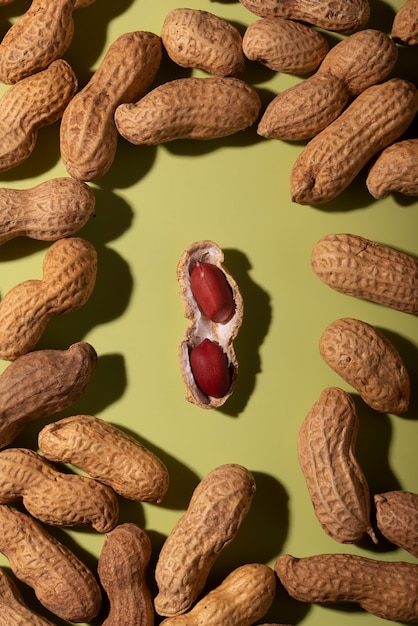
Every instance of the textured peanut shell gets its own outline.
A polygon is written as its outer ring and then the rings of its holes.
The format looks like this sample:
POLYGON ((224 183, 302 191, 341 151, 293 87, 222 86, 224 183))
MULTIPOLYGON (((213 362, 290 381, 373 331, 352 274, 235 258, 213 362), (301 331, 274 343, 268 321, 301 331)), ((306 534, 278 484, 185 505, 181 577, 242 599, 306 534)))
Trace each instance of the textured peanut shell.
POLYGON ((109 487, 89 477, 60 471, 33 450, 26 448, 8 448, 0 452, 0 504, 10 504, 19 500, 31 515, 46 524, 55 526, 72 527, 90 526, 98 532, 103 533, 108 532, 117 525, 119 514, 119 505, 115 492, 109 487))
POLYGON ((13 238, 23 236, 44 241, 52 241, 75 234, 88 220, 94 214, 95 206, 95 195, 92 189, 86 184, 69 177, 54 178, 25 189, 0 188, 0 245, 13 238))
POLYGON ((151 556, 151 541, 146 532, 136 524, 127 522, 119 525, 107 534, 98 561, 98 576, 109 602, 109 610, 105 619, 101 622, 102 626, 154 626, 154 610, 151 593, 147 581, 147 570, 151 556))
POLYGON ((389 339, 381 332, 371 325, 357 319, 349 318, 341 318, 329 324, 322 334, 319 341, 319 351, 325 362, 340 376, 358 392, 366 404, 378 412, 403 413, 408 410, 410 398, 410 378, 403 360, 398 351, 389 339))
POLYGON ((119 105, 115 113, 115 122, 120 135, 135 145, 155 145, 179 139, 193 139, 206 140, 225 137, 246 129, 254 124, 261 109, 261 100, 256 90, 244 81, 234 77, 189 77, 171 80, 155 88, 135 103, 119 105))
POLYGON ((109 47, 103 59, 87 84, 73 98, 63 114, 60 129, 60 139, 61 157, 69 174, 79 180, 90 181, 100 178, 109 170, 115 158, 118 135, 114 121, 114 114, 118 105, 141 98, 149 89, 159 68, 162 55, 162 46, 160 37, 151 32, 135 31, 120 35, 109 47))
POLYGON ((399 250, 354 234, 340 233, 326 235, 317 242, 313 248, 311 255, 311 265, 313 270, 320 279, 331 288, 343 294, 371 301, 410 314, 418 315, 418 259, 413 256, 399 250))
POLYGON ((255 563, 249 563, 236 568, 216 587, 203 596, 187 614, 167 618, 160 623, 165 626, 200 626, 204 624, 208 626, 250 626, 266 614, 273 602, 276 591, 276 582, 273 569, 263 564, 255 563))
POLYGON ((62 57, 72 41, 74 30, 74 25, 72 14, 75 7, 75 0, 32 0, 31 4, 22 17, 15 22, 7 31, 0 44, 0 79, 3 83, 10 84, 16 83, 20 80, 47 68, 51 62, 62 57))
POLYGON ((155 609, 159 615, 172 617, 186 612, 195 601, 203 589, 212 566, 223 550, 235 537, 243 520, 249 511, 255 490, 255 481, 251 473, 245 468, 236 464, 225 464, 214 469, 202 479, 193 492, 188 508, 172 529, 160 550, 155 570, 155 578, 159 589, 154 601, 155 609))
POLYGON ((67 350, 39 350, 23 355, 7 366, 0 376, 0 449, 9 445, 28 424, 42 417, 51 416, 72 405, 87 389, 95 373, 97 364, 97 353, 89 343, 79 342, 71 345, 67 350))
POLYGON ((278 556, 274 568, 280 581, 290 595, 298 601, 323 604, 346 602, 360 605, 367 612, 383 619, 395 621, 416 623, 418 619, 418 564, 399 561, 388 562, 352 554, 324 554, 298 558, 286 554, 278 556))
POLYGON ((95 285, 97 270, 97 253, 91 242, 79 237, 71 237, 58 240, 50 246, 44 258, 42 279, 30 279, 18 284, 9 291, 0 303, 0 359, 13 360, 25 354, 35 347, 52 317, 74 311, 82 307, 88 300, 95 285))
POLYGON ((379 199, 386 198, 391 193, 395 192, 408 196, 418 196, 418 138, 400 140, 386 147, 376 158, 369 169, 366 180, 366 185, 369 191, 374 198, 379 199))
POLYGON ((54 626, 52 622, 31 610, 26 604, 16 584, 12 578, 6 574, 5 570, 0 568, 0 626, 54 626))
POLYGON ((0 505, 0 523, 2 531, 0 535, 0 552, 6 557, 15 576, 23 582, 32 587, 38 599, 44 607, 62 619, 74 622, 89 622, 98 614, 102 601, 101 591, 91 570, 70 550, 49 533, 41 524, 28 515, 6 505, 0 505))
POLYGON ((403 490, 395 490, 373 495, 374 499, 376 522, 377 528, 386 539, 401 548, 418 558, 418 494, 403 490))
POLYGON ((400 7, 395 15, 392 25, 392 29, 391 36, 396 43, 406 46, 418 46, 418 0, 404 0, 403 4, 400 7))
POLYGON ((242 324, 244 309, 243 299, 238 285, 236 281, 224 265, 224 255, 222 249, 214 242, 210 240, 200 240, 194 242, 185 249, 178 263, 176 272, 180 291, 180 296, 183 302, 185 315, 189 322, 179 348, 179 358, 182 377, 186 388, 186 400, 202 408, 209 409, 221 407, 232 394, 236 383, 238 372, 238 363, 234 348, 233 342, 242 324), (231 289, 235 305, 235 312, 226 324, 215 323, 208 319, 202 312, 196 303, 190 287, 190 270, 196 261, 202 261, 214 264, 221 270, 231 289), (191 349, 203 339, 208 338, 221 346, 226 354, 230 365, 231 382, 227 393, 221 398, 210 397, 203 393, 196 384, 191 369, 189 355, 191 349))
POLYGON ((64 110, 76 92, 78 85, 77 77, 69 64, 63 58, 52 62, 46 69, 29 76, 8 88, 0 100, 0 134, 2 138, 0 150, 0 171, 6 171, 20 164, 30 156, 35 147, 39 131, 42 127, 52 124, 61 118, 64 110))
POLYGON ((177 65, 187 68, 196 68, 201 69, 215 76, 239 76, 245 71, 245 62, 242 47, 242 38, 237 28, 224 19, 208 11, 188 8, 176 8, 169 12, 164 20, 161 32, 161 38, 165 49, 168 55, 177 65))
POLYGON ((240 0, 241 4, 251 12, 260 17, 281 17, 303 22, 334 32, 345 33, 355 32, 364 28, 370 18, 370 6, 368 0, 340 0, 336 1, 330 0, 240 0))
POLYGON ((290 177, 290 189, 292 201, 297 203, 314 205, 327 202, 338 196, 354 179, 363 167, 380 151, 399 137, 408 127, 415 117, 418 107, 418 91, 414 84, 401 78, 392 78, 382 83, 368 87, 332 122, 323 130, 309 141, 297 158, 293 166, 290 177))
POLYGON ((80 468, 93 478, 111 486, 117 493, 126 498, 139 501, 160 502, 168 489, 169 477, 167 469, 161 460, 138 441, 120 429, 101 419, 90 415, 74 415, 43 426, 38 436, 38 444, 45 457, 52 461, 71 464, 80 468))
POLYGON ((298 458, 317 519, 325 532, 336 541, 340 543, 357 543, 367 532, 375 542, 375 535, 370 522, 371 506, 369 487, 362 470, 355 456, 355 447, 359 425, 357 411, 353 400, 348 393, 337 387, 328 387, 323 390, 303 421, 298 433, 298 458))

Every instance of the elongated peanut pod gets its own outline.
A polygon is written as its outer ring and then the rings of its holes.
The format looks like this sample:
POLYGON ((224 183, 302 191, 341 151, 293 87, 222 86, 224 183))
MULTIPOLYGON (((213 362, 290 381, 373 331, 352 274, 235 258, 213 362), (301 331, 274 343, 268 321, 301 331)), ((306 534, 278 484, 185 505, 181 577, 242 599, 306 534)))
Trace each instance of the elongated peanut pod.
POLYGON ((248 128, 257 120, 261 107, 261 100, 254 88, 240 79, 232 77, 188 77, 169 81, 155 88, 134 104, 121 104, 115 111, 115 123, 120 134, 130 142, 136 145, 155 145, 179 139, 191 139, 208 140, 228 136, 248 128))
POLYGON ((42 280, 35 279, 22 282, 11 289, 0 303, 0 358, 12 360, 30 351, 36 344, 42 335, 49 321, 52 317, 76 310, 82 307, 89 298, 95 285, 97 269, 97 253, 93 245, 87 240, 77 237, 59 239, 51 245, 44 258, 42 280))
POLYGON ((6 574, 5 570, 0 568, 0 626, 32 626, 54 626, 52 622, 31 610, 26 604, 16 584, 12 578, 6 574))
POLYGON ((248 513, 255 490, 254 476, 245 468, 236 464, 226 464, 216 468, 200 481, 193 493, 186 512, 175 525, 162 546, 155 569, 155 576, 158 587, 158 593, 154 600, 154 605, 158 614, 165 616, 180 615, 188 610, 203 589, 212 566, 222 551, 235 537, 244 518, 248 513))
POLYGON ((407 313, 418 315, 418 258, 389 246, 367 239, 358 235, 345 233, 324 235, 314 246, 311 255, 311 266, 316 275, 328 286, 343 294, 367 300, 407 313))
POLYGON ((45 241, 52 241, 75 234, 88 220, 94 214, 95 206, 95 195, 92 189, 86 184, 69 177, 49 179, 31 188, 23 189, 0 188, 0 245, 13 238, 23 236, 45 241))
POLYGON ((101 591, 91 570, 71 551, 54 537, 38 522, 28 515, 5 505, 0 505, 0 523, 2 531, 0 535, 0 552, 8 559, 11 569, 18 579, 32 587, 38 599, 44 607, 62 619, 75 622, 90 622, 98 614, 102 601, 101 591))
POLYGON ((0 376, 0 448, 3 448, 12 442, 19 433, 31 422, 39 418, 52 415, 65 409, 76 401, 87 389, 95 373, 97 364, 97 354, 95 350, 89 343, 79 342, 71 345, 67 350, 38 350, 19 357, 9 365, 0 376))
POLYGON ((376 514, 376 520, 377 528, 387 540, 407 551, 418 559, 418 494, 403 490, 395 490, 373 495, 376 514))
POLYGON ((322 554, 299 558, 288 555, 280 555, 276 561, 274 568, 278 578, 289 594, 298 601, 321 604, 347 602, 360 605, 364 610, 380 618, 395 621, 416 623, 418 619, 418 564, 399 561, 387 562, 351 554, 322 554))
POLYGON ((401 45, 408 46, 418 46, 418 0, 404 0, 395 15, 392 25, 392 30, 391 35, 395 42, 401 45))
POLYGON ((276 591, 276 583, 273 569, 263 564, 253 563, 240 566, 231 572, 218 586, 207 593, 188 613, 168 618, 160 623, 165 626, 199 626, 203 623, 207 626, 250 626, 266 614, 273 602, 276 591))
POLYGON ((71 464, 78 467, 94 478, 110 486, 123 497, 133 500, 157 502, 161 501, 168 489, 169 477, 167 469, 160 459, 137 440, 125 433, 120 429, 97 417, 85 415, 67 417, 45 426, 39 433, 38 444, 45 457, 52 461, 71 464), (116 457, 118 462, 113 462, 116 457))
POLYGON ((348 393, 337 387, 330 387, 323 390, 303 421, 298 434, 298 457, 315 513, 320 525, 329 536, 341 543, 357 543, 367 532, 375 542, 377 540, 371 525, 371 504, 368 484, 354 453, 358 429, 358 417, 354 401, 348 393))
POLYGON ((379 199, 385 198, 394 192, 409 196, 418 196, 418 138, 399 140, 383 149, 382 151, 376 158, 369 169, 366 180, 366 185, 369 191, 374 198, 379 199))
POLYGON ((26 448, 9 448, 0 452, 0 504, 9 504, 21 500, 25 508, 32 516, 49 525, 70 527, 90 526, 98 532, 108 532, 118 523, 119 507, 115 492, 109 487, 91 478, 75 474, 61 472, 34 451, 26 448))

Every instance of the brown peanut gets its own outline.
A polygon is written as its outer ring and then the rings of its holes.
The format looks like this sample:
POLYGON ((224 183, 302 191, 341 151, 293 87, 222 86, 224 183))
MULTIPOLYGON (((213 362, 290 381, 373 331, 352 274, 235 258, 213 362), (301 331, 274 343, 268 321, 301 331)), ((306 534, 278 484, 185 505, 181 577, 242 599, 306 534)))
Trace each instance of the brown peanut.
POLYGON ((386 147, 376 158, 369 169, 366 180, 366 185, 369 191, 374 198, 379 199, 386 198, 391 193, 395 192, 408 196, 418 196, 418 138, 400 140, 386 147))
POLYGON ((72 41, 74 30, 72 14, 75 7, 75 0, 55 0, 51 3, 47 0, 32 0, 31 4, 22 17, 11 26, 4 36, 0 44, 0 79, 3 83, 12 84, 48 67, 50 63, 62 57, 72 41))
POLYGON ((27 280, 15 286, 8 292, 0 303, 0 359, 12 360, 30 351, 39 340, 52 317, 77 310, 87 302, 95 285, 97 269, 97 253, 91 242, 79 237, 71 237, 58 240, 51 245, 44 258, 42 279, 27 280))
POLYGON ((337 387, 328 387, 323 390, 303 421, 298 434, 298 458, 317 519, 325 532, 335 540, 341 543, 356 543, 367 533, 376 542, 375 535, 370 522, 371 508, 370 493, 366 479, 354 453, 359 423, 354 401, 348 393, 337 387))
POLYGON ((144 95, 150 87, 159 68, 162 54, 161 38, 150 32, 136 31, 122 34, 110 45, 100 65, 84 88, 75 95, 63 114, 60 129, 60 137, 61 157, 69 174, 78 180, 89 181, 102 177, 110 168, 115 158, 118 135, 114 121, 114 114, 118 105, 136 100, 144 95))
POLYGON ((61 472, 36 452, 27 448, 10 448, 0 451, 0 504, 9 504, 21 500, 26 510, 34 517, 46 524, 54 526, 73 527, 90 526, 100 533, 109 532, 118 523, 119 507, 115 492, 109 487, 91 478, 75 474, 61 472))
POLYGON ((341 233, 326 235, 317 242, 313 248, 311 255, 311 265, 313 270, 320 279, 331 288, 343 294, 371 301, 410 314, 418 314, 418 259, 413 256, 386 245, 378 243, 357 235, 341 233))
POLYGON ((46 425, 38 434, 38 444, 45 457, 52 461, 71 464, 78 467, 95 479, 111 486, 115 492, 128 499, 146 502, 160 502, 168 489, 169 478, 167 469, 161 460, 138 441, 118 428, 97 417, 86 415, 78 415, 67 417, 46 425), (118 462, 114 463, 116 457, 118 462))
POLYGON ((334 32, 349 33, 360 30, 366 26, 370 16, 370 6, 368 0, 340 0, 336 2, 328 0, 276 0, 240 0, 241 4, 254 14, 260 17, 281 17, 303 22, 334 32))
POLYGON ((109 601, 109 610, 105 619, 101 622, 102 626, 154 626, 154 610, 151 593, 146 578, 147 569, 151 556, 151 541, 146 532, 134 523, 125 523, 119 525, 107 534, 98 561, 98 571, 99 579, 109 601))
POLYGON ((290 187, 292 202, 315 205, 328 202, 336 197, 349 185, 364 166, 382 149, 394 141, 408 128, 415 116, 418 109, 418 91, 414 84, 401 78, 392 78, 382 83, 368 87, 332 122, 322 131, 309 141, 297 158, 292 169, 290 179, 290 187))
POLYGON ((404 1, 395 15, 392 25, 392 29, 391 36, 396 43, 406 46, 418 46, 418 0, 404 0, 404 1))
POLYGON ((251 473, 245 468, 236 464, 225 464, 216 468, 200 481, 193 493, 186 512, 176 523, 161 548, 155 570, 155 577, 158 588, 158 593, 154 600, 154 605, 158 614, 164 616, 175 616, 186 612, 194 602, 203 589, 212 566, 222 551, 235 537, 244 518, 248 513, 255 490, 255 482, 251 473))
POLYGON ((185 614, 167 618, 160 623, 165 626, 199 626, 203 624, 207 626, 250 626, 266 614, 273 602, 276 591, 276 583, 273 569, 263 564, 251 563, 236 568, 215 588, 202 597, 190 611, 185 614))
POLYGON ((49 179, 31 188, 23 189, 0 188, 0 245, 13 238, 23 236, 44 241, 52 241, 75 234, 88 220, 94 214, 95 206, 95 193, 84 183, 68 177, 49 179))
POLYGON ((418 564, 399 561, 388 562, 352 554, 324 554, 298 558, 286 554, 278 556, 274 568, 280 581, 290 595, 298 601, 321 604, 347 602, 360 605, 367 612, 383 619, 415 623, 418 619, 418 564))
POLYGON ((418 559, 418 494, 403 490, 395 490, 374 495, 374 500, 377 528, 387 540, 410 553, 418 559))
POLYGON ((201 392, 209 397, 220 399, 225 397, 231 385, 231 375, 227 356, 222 347, 209 339, 206 338, 191 348, 189 356, 191 370, 195 381, 201 392))
POLYGON ((0 505, 0 523, 2 530, 0 537, 0 552, 8 559, 11 569, 17 578, 31 587, 42 605, 57 616, 65 620, 77 622, 89 622, 98 614, 102 601, 101 591, 91 570, 71 551, 54 537, 38 522, 28 515, 6 505, 0 505))
POLYGON ((225 20, 207 11, 187 8, 176 8, 169 12, 164 20, 161 32, 161 39, 168 56, 179 66, 187 68, 198 68, 216 76, 238 76, 245 71, 245 62, 242 47, 242 38, 237 28, 225 20))
POLYGON ((261 109, 261 100, 256 90, 244 81, 234 77, 189 77, 171 80, 153 89, 136 103, 119 105, 115 113, 115 122, 120 135, 135 145, 155 145, 179 139, 188 139, 207 140, 225 137, 246 129, 254 124, 261 109))
POLYGON ((0 568, 0 626, 54 626, 52 622, 31 610, 26 604, 14 580, 6 574, 5 570, 0 568))
POLYGON ((71 345, 67 350, 40 350, 31 352, 18 358, 7 367, 0 376, 0 449, 9 445, 15 438, 28 424, 39 418, 52 415, 70 406, 83 394, 88 387, 96 371, 97 359, 97 353, 91 345, 85 342, 79 342, 71 345))
POLYGON ((328 325, 322 334, 319 341, 319 350, 322 357, 329 366, 359 393, 365 403, 376 411, 392 413, 403 413, 408 410, 410 398, 410 378, 404 362, 396 348, 386 336, 371 325, 357 319, 349 318, 341 318, 328 325))

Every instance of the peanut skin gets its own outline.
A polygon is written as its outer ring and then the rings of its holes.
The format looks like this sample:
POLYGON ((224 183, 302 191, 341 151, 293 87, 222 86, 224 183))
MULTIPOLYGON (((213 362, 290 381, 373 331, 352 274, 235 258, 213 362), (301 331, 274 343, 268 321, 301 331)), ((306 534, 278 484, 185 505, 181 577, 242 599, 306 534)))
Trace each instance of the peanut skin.
POLYGON ((349 318, 337 319, 327 327, 322 334, 319 341, 319 352, 326 363, 358 392, 366 404, 377 411, 392 413, 403 413, 408 410, 410 398, 410 379, 405 365, 398 351, 385 335, 369 324, 357 319, 349 318))
POLYGON ((89 622, 98 614, 102 601, 101 591, 93 574, 77 556, 48 532, 41 524, 28 515, 6 505, 0 505, 0 523, 2 530, 0 537, 0 552, 8 559, 11 569, 17 578, 31 587, 42 605, 54 614, 62 619, 75 622, 89 622))
POLYGON ((158 614, 164 616, 175 616, 186 612, 196 599, 203 589, 212 566, 222 551, 235 537, 244 518, 248 513, 255 490, 255 482, 251 473, 242 466, 235 464, 226 464, 216 468, 200 481, 193 493, 186 512, 177 522, 162 546, 155 569, 155 577, 158 588, 158 593, 154 600, 154 605, 158 614))
POLYGON ((390 194, 394 192, 409 196, 418 196, 418 138, 406 139, 397 141, 385 148, 376 158, 369 169, 366 180, 366 185, 372 196, 376 199, 386 198, 390 194))
POLYGON ((273 602, 276 591, 276 583, 273 569, 263 564, 253 563, 240 566, 234 570, 216 587, 203 596, 190 611, 185 614, 168 618, 162 621, 160 625, 169 626, 199 626, 204 624, 208 626, 250 626, 266 614, 273 602))
POLYGON ((110 608, 102 626, 154 626, 154 610, 151 593, 146 578, 147 569, 151 556, 151 541, 146 532, 134 523, 125 523, 119 525, 107 534, 98 561, 98 573, 100 581, 109 601, 110 608))
POLYGON ((374 495, 374 503, 375 507, 377 528, 387 540, 407 551, 418 559, 418 494, 403 490, 395 490, 374 495))
POLYGON ((40 350, 28 353, 18 358, 9 365, 0 376, 0 449, 9 445, 15 438, 31 422, 42 417, 52 415, 69 407, 86 391, 95 373, 97 364, 97 354, 95 350, 89 343, 79 342, 71 345, 67 350, 40 350))
POLYGON ((78 415, 68 417, 46 425, 39 433, 38 444, 45 457, 52 461, 72 464, 78 467, 97 480, 109 485, 122 496, 129 499, 145 502, 160 502, 168 489, 169 477, 167 469, 161 460, 138 441, 118 428, 97 417, 86 415, 78 415), (114 458, 118 459, 117 463, 112 462, 114 458))
POLYGON ((331 288, 343 294, 367 300, 407 313, 418 315, 418 258, 390 247, 354 234, 342 233, 325 235, 314 246, 311 255, 311 265, 313 270, 320 279, 331 288))
POLYGON ((54 626, 52 622, 31 610, 25 603, 19 590, 14 580, 6 574, 5 570, 0 568, 0 626, 54 626))
POLYGON ((395 621, 416 623, 418 619, 418 564, 399 561, 387 562, 351 554, 323 554, 299 558, 288 555, 279 556, 274 567, 276 573, 280 581, 290 595, 298 601, 321 604, 347 602, 360 605, 367 612, 383 619, 395 621))
POLYGON ((34 348, 52 317, 77 310, 87 302, 95 285, 97 269, 97 253, 93 245, 88 241, 79 237, 71 237, 58 240, 51 245, 44 258, 42 279, 27 280, 15 286, 8 292, 0 303, 0 359, 13 360, 34 348))
POLYGON ((405 0, 395 15, 392 27, 391 36, 396 43, 406 46, 418 46, 418 0, 405 0))
POLYGON ((95 206, 95 195, 93 191, 87 184, 68 177, 49 179, 31 188, 23 189, 0 188, 0 245, 13 238, 23 236, 44 241, 53 241, 75 234, 88 220, 94 214, 95 206))
POLYGON ((91 478, 75 474, 61 472, 34 451, 26 448, 9 448, 0 452, 0 504, 9 504, 21 500, 26 510, 34 517, 46 524, 55 526, 72 527, 90 526, 100 533, 108 532, 114 528, 118 520, 119 508, 117 497, 112 489, 91 478))
POLYGON ((327 534, 339 543, 357 543, 367 532, 375 542, 377 541, 370 520, 371 508, 370 494, 368 484, 354 453, 359 424, 355 404, 350 395, 338 387, 328 387, 323 390, 303 421, 298 434, 298 457, 315 513, 320 525, 327 534))

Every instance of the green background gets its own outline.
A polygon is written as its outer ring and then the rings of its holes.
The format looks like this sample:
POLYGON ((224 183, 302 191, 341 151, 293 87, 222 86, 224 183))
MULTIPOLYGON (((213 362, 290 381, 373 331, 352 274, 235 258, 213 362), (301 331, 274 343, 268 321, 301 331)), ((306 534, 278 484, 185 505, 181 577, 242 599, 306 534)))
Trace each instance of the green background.
MULTIPOLYGON (((418 491, 417 422, 418 318, 337 293, 319 281, 310 268, 310 251, 319 238, 331 232, 351 232, 417 255, 417 200, 396 195, 376 202, 366 190, 363 172, 337 199, 321 207, 299 206, 290 201, 289 180, 292 164, 304 145, 260 138, 254 127, 225 139, 203 142, 181 140, 156 147, 133 146, 121 138, 113 166, 103 178, 91 184, 96 193, 96 216, 78 233, 95 243, 99 259, 98 279, 92 297, 81 310, 52 320, 36 348, 64 348, 81 339, 90 342, 99 353, 98 367, 92 385, 75 405, 58 415, 35 422, 12 445, 37 448, 37 434, 42 425, 63 416, 81 413, 93 414, 125 429, 161 457, 170 472, 170 488, 161 505, 121 502, 121 522, 132 521, 144 526, 153 541, 153 566, 163 540, 184 511, 197 481, 222 463, 241 463, 254 473, 258 489, 250 511, 233 543, 222 553, 210 574, 208 586, 216 585, 236 566, 255 561, 272 565, 281 552, 302 556, 326 552, 346 552, 388 560, 414 560, 412 556, 390 545, 340 545, 325 534, 315 517, 297 459, 296 443, 299 425, 325 386, 337 385, 353 392, 322 360, 318 351, 318 339, 327 325, 339 317, 356 317, 383 330, 404 357, 412 380, 411 410, 403 417, 377 413, 368 408, 354 392, 361 421, 356 453, 373 493, 397 488, 418 491), (178 361, 178 347, 187 325, 176 279, 176 265, 185 248, 198 239, 212 239, 224 250, 225 264, 240 285, 245 305, 244 321, 234 345, 239 363, 239 377, 233 396, 220 410, 206 411, 186 402, 178 361)), ((65 57, 77 73, 81 88, 98 66, 111 42, 124 32, 146 29, 159 34, 166 13, 180 5, 173 0, 99 0, 74 14, 75 35, 65 57)), ((281 590, 264 621, 320 626, 379 625, 382 621, 355 607, 316 607, 294 602, 281 590)), ((67 175, 59 153, 59 127, 58 123, 40 130, 34 153, 21 165, 0 175, 2 187, 29 188, 50 178, 67 175)), ((30 278, 41 278, 42 261, 49 244, 18 238, 1 246, 0 296, 16 284, 30 278)), ((249 61, 244 78, 258 90, 264 107, 276 93, 304 78, 275 73, 249 61)), ((88 530, 52 531, 94 569, 104 537, 88 530)), ((242 31, 257 18, 237 2, 189 1, 188 7, 208 10, 235 24, 242 31)), ((372 14, 368 26, 390 32, 394 13, 402 2, 371 1, 372 14)), ((417 49, 401 49, 394 75, 416 80, 417 49)), ((17 0, 0 10, 0 27, 3 32, 27 9, 27 0, 17 0)), ((164 57, 155 84, 187 74, 164 57)), ((24 596, 36 610, 43 611, 29 590, 24 596)), ((340 38, 328 32, 332 46, 340 38)))

